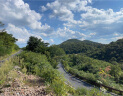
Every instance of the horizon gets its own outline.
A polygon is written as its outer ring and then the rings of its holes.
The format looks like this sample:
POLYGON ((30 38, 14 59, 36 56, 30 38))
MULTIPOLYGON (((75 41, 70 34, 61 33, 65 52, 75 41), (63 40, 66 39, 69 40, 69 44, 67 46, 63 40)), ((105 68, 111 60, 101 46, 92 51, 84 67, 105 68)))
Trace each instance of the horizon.
POLYGON ((119 0, 0 0, 0 21, 6 26, 2 27, 6 29, 7 33, 11 34, 16 38, 18 39, 17 44, 20 48, 25 47, 30 36, 34 36, 38 38, 40 38, 45 42, 47 42, 51 44, 51 45, 55 44, 57 45, 69 39, 77 39, 82 41, 84 40, 88 40, 104 44, 108 44, 113 41, 116 41, 123 38, 123 32, 122 28, 123 22, 123 1, 119 0))

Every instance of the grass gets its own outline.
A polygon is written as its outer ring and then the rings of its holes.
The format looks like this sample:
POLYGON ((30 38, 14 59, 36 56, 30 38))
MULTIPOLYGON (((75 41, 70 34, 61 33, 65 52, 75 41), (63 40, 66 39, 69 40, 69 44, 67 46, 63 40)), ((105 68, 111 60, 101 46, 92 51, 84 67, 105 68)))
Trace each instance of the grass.
POLYGON ((1 65, 0 70, 0 87, 3 87, 4 84, 7 83, 8 76, 9 72, 13 69, 14 65, 13 67, 13 63, 10 59, 9 61, 7 61, 1 65))
POLYGON ((0 61, 3 60, 4 60, 13 54, 14 54, 20 50, 15 50, 10 54, 8 54, 4 56, 0 56, 0 61))

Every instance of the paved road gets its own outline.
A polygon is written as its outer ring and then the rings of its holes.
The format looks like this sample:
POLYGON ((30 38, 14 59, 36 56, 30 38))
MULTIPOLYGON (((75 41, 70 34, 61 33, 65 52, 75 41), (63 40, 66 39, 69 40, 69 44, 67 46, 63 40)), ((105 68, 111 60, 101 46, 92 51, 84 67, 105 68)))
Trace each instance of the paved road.
POLYGON ((67 83, 69 82, 72 87, 76 88, 83 87, 88 89, 92 89, 94 86, 87 83, 83 81, 73 77, 73 76, 65 71, 61 63, 58 65, 58 71, 62 74, 63 74, 66 80, 67 80, 66 84, 67 83))
MULTIPOLYGON (((94 86, 87 83, 83 81, 72 76, 72 75, 65 71, 61 63, 59 63, 58 66, 58 71, 62 74, 63 74, 66 80, 67 80, 66 83, 71 85, 72 87, 76 89, 79 88, 83 87, 88 89, 89 90, 93 88, 94 88, 94 86)), ((108 91, 104 94, 110 93, 111 95, 112 96, 121 96, 116 94, 115 94, 111 92, 108 92, 108 91)))
POLYGON ((7 59, 8 60, 13 57, 21 53, 22 51, 23 50, 19 50, 19 51, 5 59, 0 61, 0 63, 4 63, 7 59))

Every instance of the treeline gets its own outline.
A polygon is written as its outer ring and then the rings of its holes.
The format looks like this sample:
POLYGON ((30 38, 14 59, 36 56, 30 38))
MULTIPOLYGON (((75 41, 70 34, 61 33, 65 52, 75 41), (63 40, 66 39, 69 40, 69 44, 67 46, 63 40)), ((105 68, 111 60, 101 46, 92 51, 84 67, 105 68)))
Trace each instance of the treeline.
MULTIPOLYGON (((11 35, 13 34, 8 34, 5 30, 1 30, 0 33, 0 56, 3 56, 9 54, 13 51, 20 49, 19 48, 15 43, 17 40, 16 38, 11 35)), ((2 24, 0 21, 0 26, 2 26, 2 24)))
POLYGON ((108 86, 113 87, 117 89, 123 90, 123 72, 120 67, 119 65, 113 65, 110 63, 103 61, 94 59, 81 54, 77 55, 71 54, 72 55, 67 55, 62 58, 62 63, 67 71, 74 75, 78 77, 85 78, 86 81, 92 84, 94 84, 94 82, 98 83, 99 82, 108 86))

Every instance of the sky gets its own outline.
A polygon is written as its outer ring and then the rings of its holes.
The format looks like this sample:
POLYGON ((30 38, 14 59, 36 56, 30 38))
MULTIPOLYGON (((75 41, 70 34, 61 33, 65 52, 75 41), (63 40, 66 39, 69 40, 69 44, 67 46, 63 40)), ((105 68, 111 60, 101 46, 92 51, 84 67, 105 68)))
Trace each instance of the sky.
POLYGON ((42 40, 51 44, 59 44, 66 40, 70 39, 89 40, 100 43, 107 44, 113 41, 123 38, 123 0, 0 0, 0 21, 4 23, 5 25, 4 27, 9 34, 11 34, 18 39, 17 44, 21 47, 25 47, 30 36, 34 36, 42 40))

